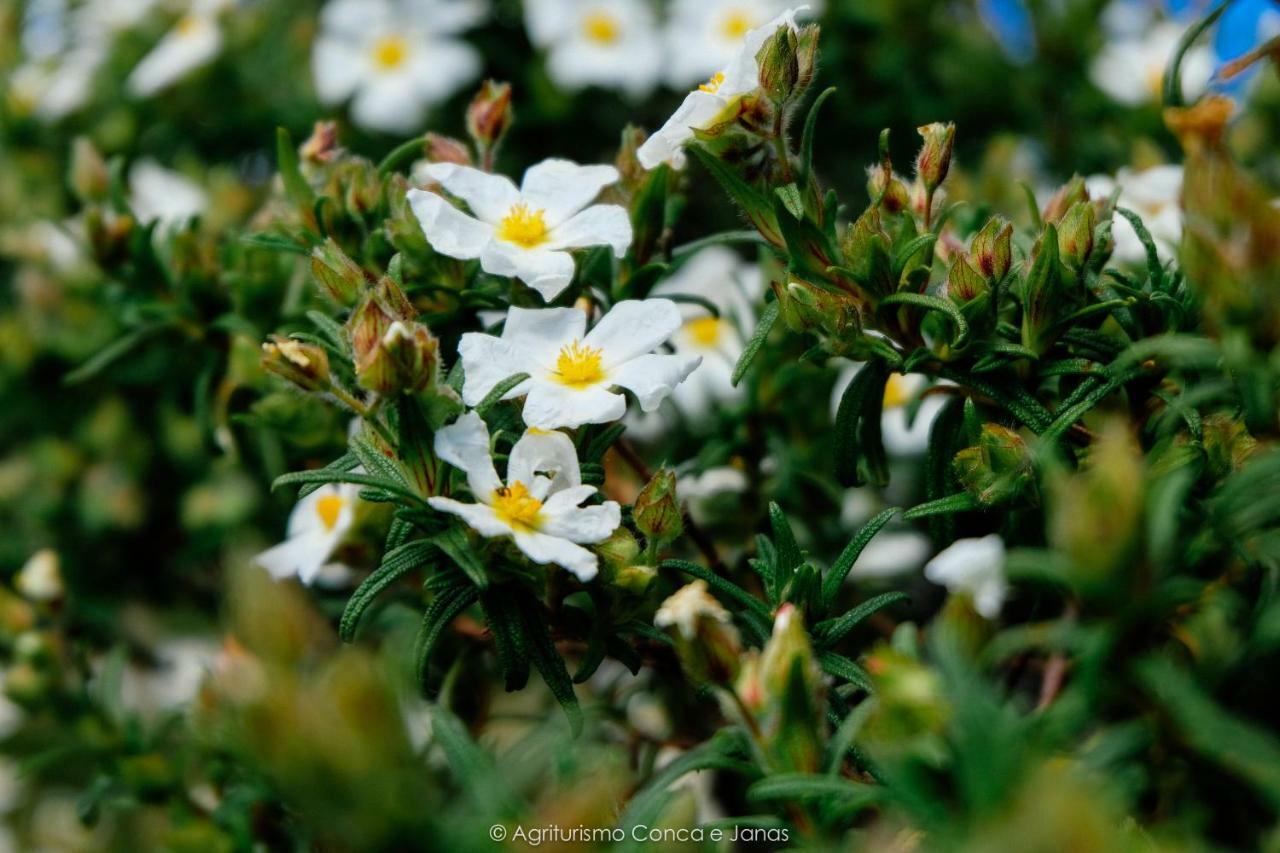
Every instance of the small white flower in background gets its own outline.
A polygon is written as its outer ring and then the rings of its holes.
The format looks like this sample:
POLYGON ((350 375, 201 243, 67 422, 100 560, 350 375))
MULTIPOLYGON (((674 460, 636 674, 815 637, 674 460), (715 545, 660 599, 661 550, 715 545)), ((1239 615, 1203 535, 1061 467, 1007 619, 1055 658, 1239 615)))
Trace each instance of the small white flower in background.
MULTIPOLYGON (((1161 103, 1162 99, 1163 74, 1186 27, 1173 22, 1160 22, 1140 32, 1120 36, 1108 42, 1094 58, 1089 70, 1090 78, 1095 85, 1115 101, 1130 106, 1161 103)), ((1199 44, 1191 47, 1185 55, 1181 66, 1183 92, 1190 99, 1204 92, 1213 74, 1214 62, 1212 49, 1208 45, 1199 44)))
POLYGON ((479 22, 488 13, 486 4, 462 0, 334 0, 324 7, 320 21, 320 32, 312 53, 312 69, 318 96, 325 105, 335 105, 351 99, 351 117, 360 127, 391 133, 410 133, 421 127, 428 110, 477 78, 482 64, 478 51, 453 35, 479 22))
POLYGON ((303 584, 312 584, 320 575, 335 549, 354 524, 359 486, 351 484, 325 484, 299 501, 291 513, 288 523, 285 541, 257 555, 253 560, 278 580, 296 575, 303 584))
POLYGON ((607 244, 619 258, 625 255, 633 236, 628 212, 619 205, 591 203, 603 189, 619 180, 616 168, 604 165, 583 166, 564 159, 548 159, 527 170, 518 189, 510 179, 465 166, 445 163, 430 164, 421 171, 468 205, 472 215, 465 214, 439 194, 418 189, 409 190, 408 199, 428 241, 437 252, 458 259, 478 259, 484 271, 494 275, 517 277, 550 301, 568 286, 574 275, 574 259, 568 250, 607 244))
MULTIPOLYGON (((1182 214, 1180 201, 1184 169, 1179 165, 1158 165, 1139 171, 1120 169, 1114 179, 1105 175, 1091 176, 1085 184, 1092 198, 1105 200, 1119 187, 1117 205, 1132 210, 1138 214, 1154 240, 1161 260, 1169 260, 1182 239, 1182 214)), ((1116 213, 1111 226, 1115 246, 1113 254, 1116 260, 1131 263, 1144 263, 1146 250, 1129 220, 1116 213)))
POLYGON ((782 25, 796 27, 794 18, 797 10, 791 10, 746 33, 732 59, 686 96, 681 105, 662 127, 648 138, 637 151, 637 158, 647 170, 667 162, 675 168, 682 168, 687 160, 682 147, 694 137, 694 129, 706 129, 737 117, 742 98, 759 88, 757 54, 764 43, 782 25))
POLYGON ((662 47, 651 8, 644 0, 525 0, 525 18, 531 42, 548 52, 547 71, 552 80, 563 89, 574 90, 592 85, 623 90, 633 96, 644 95, 654 88, 662 71, 663 61, 662 47))
POLYGON ((932 546, 928 536, 912 530, 883 530, 873 537, 856 560, 848 576, 852 579, 866 579, 890 577, 917 571, 931 553, 932 546))
MULTIPOLYGON (((664 34, 667 50, 666 79, 673 88, 682 89, 700 83, 731 64, 749 32, 763 26, 788 10, 788 0, 674 0, 664 34)), ((820 4, 810 4, 809 14, 819 11, 820 4)))
POLYGON ((1004 573, 1005 549, 1002 539, 997 533, 985 537, 959 539, 928 562, 925 567, 925 576, 930 582, 946 587, 951 594, 963 593, 971 597, 976 611, 985 618, 992 619, 998 617, 1008 593, 1008 586, 1004 573))
POLYGON ((150 715, 188 705, 194 700, 206 675, 211 672, 222 649, 221 643, 215 637, 197 636, 175 636, 158 643, 153 650, 156 665, 143 668, 132 664, 124 669, 121 686, 121 702, 125 707, 145 715, 150 715))
POLYGON ((234 0, 192 0, 169 32, 139 61, 126 80, 126 87, 134 97, 149 97, 179 82, 191 73, 211 62, 221 52, 223 44, 223 31, 219 16, 234 5, 234 0))
POLYGON ((19 593, 31 600, 41 602, 53 602, 63 597, 65 590, 60 569, 60 560, 57 552, 49 548, 45 548, 38 551, 30 557, 16 576, 15 587, 19 593))
POLYGON ((626 413, 626 398, 610 389, 618 386, 634 393, 644 411, 652 411, 700 364, 697 357, 653 353, 681 326, 680 312, 672 301, 661 299, 619 301, 590 331, 586 331, 586 314, 577 308, 510 309, 501 337, 480 333, 464 333, 458 348, 465 374, 463 401, 470 406, 478 405, 501 381, 523 372, 530 376, 507 393, 504 399, 526 396, 522 414, 528 426, 549 429, 618 420, 626 413))
POLYGON ((143 223, 159 222, 161 227, 168 228, 181 226, 194 217, 202 214, 208 207, 209 199, 203 188, 180 173, 163 167, 151 160, 139 160, 132 165, 129 172, 130 206, 138 220, 143 223))
POLYGON ((710 592, 706 582, 700 579, 693 581, 679 589, 663 601, 654 616, 654 626, 661 628, 676 628, 682 637, 688 640, 696 639, 699 620, 704 617, 730 627, 736 633, 730 614, 710 592))
POLYGON ((16 112, 33 115, 45 123, 56 122, 85 105, 91 94, 96 75, 107 56, 106 45, 92 43, 78 44, 59 56, 29 61, 12 71, 9 81, 8 96, 16 112))
POLYGON ((591 485, 582 485, 579 462, 572 441, 563 433, 529 428, 510 450, 505 485, 495 470, 487 425, 475 412, 469 412, 436 434, 435 451, 439 458, 466 472, 469 489, 479 503, 467 504, 445 497, 432 497, 427 500, 434 509, 458 516, 484 537, 510 537, 518 549, 536 563, 560 565, 586 583, 598 573, 598 557, 582 545, 601 543, 621 524, 621 508, 613 500, 585 508, 579 505, 598 491, 591 485))
MULTIPOLYGON (((910 406, 930 386, 929 381, 923 375, 891 373, 885 387, 881 425, 883 443, 887 453, 894 456, 910 456, 920 454, 927 450, 930 427, 947 401, 940 395, 923 396, 913 419, 909 415, 910 406)), ((833 420, 845 391, 864 364, 855 361, 842 367, 833 388, 830 406, 833 420)))
POLYGON ((679 476, 677 482, 677 494, 686 504, 695 521, 701 523, 709 518, 712 504, 719 499, 746 492, 749 487, 749 480, 744 472, 732 466, 717 466, 698 473, 693 473, 679 476))

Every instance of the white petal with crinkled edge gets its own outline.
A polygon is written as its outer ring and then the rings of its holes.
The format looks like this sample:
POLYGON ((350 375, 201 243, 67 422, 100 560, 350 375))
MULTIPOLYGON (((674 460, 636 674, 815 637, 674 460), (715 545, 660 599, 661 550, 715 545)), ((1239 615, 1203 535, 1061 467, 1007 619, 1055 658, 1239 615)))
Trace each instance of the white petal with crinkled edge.
POLYGON ((569 492, 561 492, 544 506, 540 532, 581 544, 593 544, 605 541, 621 524, 621 506, 612 501, 589 507, 567 506, 567 500, 554 507, 555 499, 569 492))
POLYGON ((521 182, 520 195, 531 207, 545 211, 545 222, 549 228, 554 228, 572 217, 593 201, 605 187, 614 183, 620 178, 617 169, 608 165, 581 165, 565 159, 553 158, 543 161, 529 168, 525 173, 521 182))
POLYGON ((490 174, 474 168, 450 163, 432 163, 423 168, 422 173, 432 180, 439 182, 449 193, 463 200, 471 209, 474 215, 483 221, 493 224, 500 222, 521 199, 520 192, 512 181, 504 176, 490 174))
POLYGON ((267 570, 277 581, 295 575, 304 583, 310 585, 328 559, 341 537, 340 529, 336 527, 332 532, 314 531, 288 538, 283 542, 255 556, 253 561, 267 570))
POLYGON ((448 498, 436 496, 428 498, 428 504, 436 510, 454 515, 462 519, 472 528, 483 536, 491 538, 511 535, 515 532, 512 527, 500 519, 490 506, 483 504, 467 504, 448 498))
POLYGON ((477 259, 493 238, 493 227, 463 213, 438 194, 412 188, 407 194, 408 201, 428 241, 437 252, 458 259, 477 259))
MULTIPOLYGON (((464 376, 463 401, 469 406, 476 406, 503 380, 520 373, 530 372, 529 357, 523 349, 507 341, 490 335, 472 332, 464 334, 459 342, 458 352, 463 364, 464 376)), ((527 380, 504 395, 504 399, 510 399, 528 393, 529 384, 527 380)))
MULTIPOLYGON (((508 311, 501 336, 502 340, 510 343, 529 355, 536 365, 550 370, 554 368, 560 349, 567 344, 583 338, 586 330, 586 313, 578 308, 561 307, 538 309, 512 307, 508 311)), ((529 371, 527 362, 522 371, 529 371)))
POLYGON ((717 95, 696 89, 687 95, 675 112, 660 129, 648 137, 636 152, 639 162, 647 169, 652 169, 663 163, 669 163, 678 170, 685 165, 684 144, 693 137, 693 128, 703 128, 710 125, 725 109, 729 102, 717 95))
POLYGON ((468 412, 452 424, 441 429, 435 434, 434 447, 436 455, 449 464, 466 472, 470 489, 477 499, 487 503, 493 492, 502 485, 493 465, 490 446, 490 434, 483 420, 474 412, 468 412))
POLYGON ((665 342, 683 324, 677 304, 667 299, 646 299, 642 300, 627 300, 616 303, 583 340, 584 344, 601 350, 603 367, 609 370, 639 355, 650 352, 665 342))
POLYGON ((352 95, 361 82, 359 54, 354 45, 346 39, 336 38, 321 35, 315 42, 312 53, 312 69, 315 88, 319 100, 326 105, 338 104, 352 95))
POLYGON ((181 29, 176 27, 164 36, 158 44, 140 61, 127 78, 126 85, 132 95, 146 98, 177 82, 189 73, 211 61, 222 48, 222 33, 219 24, 212 17, 191 17, 186 20, 181 29))
POLYGON ((951 593, 964 592, 973 596, 975 609, 983 616, 990 619, 997 617, 1007 594, 1008 585, 1004 575, 1005 546, 999 534, 991 534, 985 537, 960 539, 938 554, 926 564, 924 572, 926 578, 932 583, 945 586, 951 593))
POLYGON ((521 482, 531 487, 537 474, 549 475, 542 492, 533 496, 541 500, 564 489, 576 487, 581 484, 580 468, 576 450, 571 439, 562 432, 528 430, 513 446, 509 455, 507 477, 508 482, 521 482))
POLYGON ((634 392, 643 411, 652 411, 682 382, 695 370, 702 361, 701 357, 690 357, 660 354, 647 354, 634 358, 619 366, 610 375, 610 382, 634 392))
POLYGON ((516 532, 513 537, 516 545, 527 557, 540 564, 556 564, 572 572, 580 581, 587 582, 594 578, 598 572, 598 560, 595 554, 581 546, 560 538, 540 533, 516 532))
POLYGON ((625 255, 633 239, 633 232, 629 214, 622 206, 602 204, 590 206, 573 216, 550 232, 547 249, 578 248, 599 245, 609 245, 618 259, 625 255))
POLYGON ((577 389, 551 381, 540 381, 532 384, 524 405, 523 416, 526 423, 530 426, 543 429, 553 429, 561 427, 575 428, 590 423, 605 423, 620 419, 626 412, 626 400, 622 395, 610 392, 598 385, 577 389))
POLYGON ((483 248, 480 255, 480 262, 485 271, 495 275, 517 277, 548 301, 560 294, 571 282, 574 272, 574 259, 568 252, 540 249, 526 249, 511 243, 495 239, 483 248))

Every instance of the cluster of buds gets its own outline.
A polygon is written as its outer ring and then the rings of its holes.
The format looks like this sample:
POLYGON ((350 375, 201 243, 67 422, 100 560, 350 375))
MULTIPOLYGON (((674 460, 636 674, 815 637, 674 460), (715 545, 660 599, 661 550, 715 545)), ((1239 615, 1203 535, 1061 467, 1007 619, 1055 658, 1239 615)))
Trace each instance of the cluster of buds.
POLYGON ((953 467, 961 484, 984 506, 991 506, 1015 500, 1027 490, 1034 487, 1034 474, 1031 453, 1024 440, 1014 431, 995 423, 984 423, 980 431, 976 444, 959 451, 954 458, 953 467))
POLYGON ((789 328, 798 332, 817 332, 825 335, 834 347, 857 336, 861 329, 861 316, 860 303, 849 293, 824 284, 816 284, 793 276, 784 287, 775 281, 771 286, 779 303, 782 318, 789 328))
POLYGON ((796 29, 784 23, 763 45, 756 55, 761 90, 777 107, 781 108, 801 98, 812 82, 816 64, 819 29, 817 25, 809 25, 796 29))
POLYGON ((440 370, 439 342, 424 325, 416 321, 416 312, 398 285, 389 277, 384 277, 365 292, 347 324, 352 344, 357 382, 361 387, 383 395, 390 395, 402 392, 420 393, 436 385, 440 370))

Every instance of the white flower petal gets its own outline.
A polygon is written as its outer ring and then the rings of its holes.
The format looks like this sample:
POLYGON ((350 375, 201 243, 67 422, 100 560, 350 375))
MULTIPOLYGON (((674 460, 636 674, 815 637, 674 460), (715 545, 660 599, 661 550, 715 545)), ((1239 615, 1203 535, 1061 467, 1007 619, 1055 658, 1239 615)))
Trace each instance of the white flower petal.
POLYGON ((497 224, 506 216, 514 205, 521 201, 520 193, 512 182, 504 176, 487 173, 475 168, 449 163, 434 163, 426 166, 422 171, 430 179, 438 182, 451 194, 465 201, 475 216, 489 224, 497 224))
POLYGON ((528 426, 544 429, 573 428, 589 423, 606 423, 620 419, 626 412, 626 400, 622 395, 610 392, 598 385, 577 389, 551 381, 534 381, 524 404, 523 417, 528 426))
POLYGON ((436 510, 454 515, 462 519, 474 530, 488 538, 511 536, 514 532, 510 525, 501 520, 490 506, 483 504, 467 504, 448 498, 436 496, 428 498, 428 504, 436 510))
POLYGON ((296 575, 304 583, 309 584, 314 579, 329 557, 338 541, 339 537, 322 532, 310 532, 291 538, 255 556, 253 561, 269 572, 273 578, 280 580, 296 575))
POLYGON ((690 357, 675 355, 647 354, 629 360, 610 373, 610 382, 634 392, 643 411, 652 412, 683 381, 694 371, 702 361, 701 357, 690 357))
MULTIPOLYGON (((540 309, 530 309, 512 306, 507 314, 501 338, 532 356, 534 365, 548 369, 553 368, 561 348, 583 338, 586 328, 586 313, 578 308, 560 307, 540 309)), ((523 370, 528 370, 530 365, 527 361, 523 370)))
MULTIPOLYGON (((509 341, 481 333, 466 333, 461 338, 458 349, 464 371, 463 401, 469 406, 476 406, 502 381, 514 375, 530 371, 530 358, 525 350, 509 341)), ((504 395, 504 399, 510 399, 528 393, 529 382, 525 381, 504 395)))
POLYGON ((521 196, 532 208, 544 210, 547 226, 553 228, 564 223, 592 202, 603 188, 616 182, 620 178, 617 169, 608 165, 580 165, 569 160, 552 158, 534 165, 525 172, 520 189, 521 196))
POLYGON ((598 572, 598 561, 595 554, 581 546, 560 538, 540 533, 521 532, 515 532, 514 539, 516 546, 531 559, 540 564, 556 564, 570 571, 581 581, 586 582, 594 578, 598 572))
POLYGON ((526 249, 511 243, 495 239, 485 246, 480 255, 481 266, 485 271, 495 275, 516 277, 536 291, 546 300, 550 301, 560 294, 572 281, 575 268, 572 256, 568 252, 539 249, 526 249))
POLYGON ((580 468, 576 450, 571 439, 562 432, 529 430, 514 444, 509 456, 507 474, 507 483, 519 481, 529 486, 533 483, 536 474, 548 475, 550 479, 549 489, 545 494, 555 494, 563 489, 576 487, 581 484, 580 468))
POLYGON ((627 300, 617 303, 586 336, 584 344, 600 349, 605 369, 611 369, 639 355, 650 352, 666 341, 683 323, 677 304, 667 299, 647 299, 643 300, 627 300))
POLYGON ((194 70, 208 63, 220 52, 222 44, 222 31, 216 20, 211 17, 192 16, 181 21, 141 60, 128 77, 126 85, 135 97, 148 97, 177 82, 194 70))
POLYGON ((625 209, 617 205, 593 205, 579 212, 550 232, 548 248, 553 249, 578 248, 605 244, 612 247, 616 257, 620 258, 624 256, 632 241, 633 235, 630 217, 625 209))
POLYGON ((1005 551, 1003 541, 997 533, 983 537, 958 540, 927 563, 924 572, 927 579, 933 583, 946 586, 951 593, 963 592, 974 597, 975 608, 983 617, 992 618, 998 615, 1007 591, 1007 585, 1003 571, 1005 551))
POLYGON ((439 430, 435 436, 434 449, 437 456, 449 464, 466 472, 469 488, 478 500, 487 503, 493 492, 502 485, 494 468, 490 447, 490 434, 483 420, 474 412, 467 412, 454 423, 439 430))
POLYGON ((350 108, 352 120, 363 128, 393 134, 408 134, 420 128, 425 118, 425 109, 417 89, 415 80, 407 74, 384 74, 365 79, 356 93, 350 108))
MULTIPOLYGON (((621 509, 616 502, 608 501, 599 505, 584 507, 562 505, 553 509, 550 501, 544 508, 545 519, 540 528, 540 532, 581 544, 595 544, 608 539, 621 523, 621 509)), ((569 493, 561 492, 556 497, 569 493)))
POLYGON ((414 80, 416 96, 424 105, 433 106, 441 102, 478 77, 483 66, 479 52, 468 43, 452 40, 435 40, 423 44, 415 52, 408 72, 414 80))
POLYGON ((316 39, 312 54, 312 72, 317 95, 321 102, 327 105, 337 104, 350 97, 361 82, 360 58, 354 45, 346 40, 322 35, 316 39))
POLYGON ((407 194, 408 201, 428 241, 436 251, 447 256, 462 259, 477 259, 493 238, 493 227, 465 214, 439 195, 419 189, 411 189, 407 194))

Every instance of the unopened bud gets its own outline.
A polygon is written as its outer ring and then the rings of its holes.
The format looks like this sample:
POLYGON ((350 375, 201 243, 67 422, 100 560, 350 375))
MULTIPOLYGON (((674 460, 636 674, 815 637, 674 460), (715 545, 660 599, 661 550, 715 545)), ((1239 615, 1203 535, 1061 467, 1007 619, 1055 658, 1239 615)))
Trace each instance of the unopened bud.
POLYGON ((36 552, 24 565, 16 577, 15 586, 16 590, 29 600, 46 604, 58 601, 65 595, 65 587, 62 580, 58 553, 51 549, 47 548, 36 552))
POLYGON ((341 164, 339 179, 342 192, 344 207, 348 215, 357 219, 362 219, 379 205, 383 194, 383 182, 372 163, 361 159, 351 159, 341 164))
POLYGON ((710 593, 705 581, 695 580, 666 599, 655 614, 654 623, 657 627, 666 629, 675 642, 676 652, 687 675, 694 680, 723 685, 731 683, 738 673, 742 651, 740 638, 729 613, 710 593))
POLYGON ((963 449, 957 453, 953 463, 958 479, 965 489, 976 497, 983 506, 991 506, 1015 499, 1034 482, 1031 455, 1023 439, 1014 431, 995 423, 984 423, 976 445, 963 449))
POLYGON ((868 177, 867 186, 869 196, 873 201, 879 198, 881 207, 885 212, 897 214, 905 210, 911 205, 910 195, 906 186, 899 176, 890 172, 886 178, 886 169, 878 164, 868 167, 867 172, 868 177))
POLYGON ((683 531, 683 519, 676 493, 676 475, 669 469, 663 469, 656 472, 636 498, 633 507, 633 515, 637 528, 648 538, 660 544, 671 542, 683 531))
POLYGON ((790 100, 795 93, 800 74, 797 54, 798 38, 796 31, 789 25, 783 24, 766 40, 757 53, 757 61, 760 87, 773 102, 780 105, 790 100))
POLYGON ((924 141, 916 162, 916 172, 928 192, 932 193, 945 179, 949 171, 953 149, 955 128, 953 123, 935 123, 917 128, 924 141))
POLYGON ((468 132, 478 148, 482 151, 488 151, 497 146, 508 131, 513 119, 513 111, 511 105, 512 91, 509 83, 488 80, 484 82, 480 90, 472 100, 466 111, 466 124, 468 132))
POLYGON ((73 142, 69 182, 74 193, 83 202, 100 201, 106 197, 109 186, 109 175, 107 166, 101 154, 89 139, 78 136, 73 142))
POLYGON ((275 336, 262 344, 262 365, 265 369, 282 377, 306 391, 324 390, 330 386, 330 373, 327 353, 320 347, 280 336, 275 336))
POLYGON ((333 121, 317 121, 309 138, 300 146, 299 153, 302 161, 314 165, 328 163, 338 153, 337 138, 337 124, 333 121))
POLYGON ((1089 195, 1083 178, 1076 174, 1068 182, 1058 189, 1042 211, 1042 220, 1046 223, 1057 225, 1075 203, 1089 200, 1089 195))
POLYGON ((347 320, 347 329, 351 339, 353 352, 357 363, 368 357, 368 353, 379 344, 395 321, 415 320, 415 313, 411 304, 400 288, 391 278, 384 276, 371 288, 367 289, 359 304, 347 320))
POLYGON ((434 384, 439 370, 439 344, 424 324, 411 321, 394 320, 376 345, 358 355, 355 366, 358 383, 363 387, 384 395, 402 392, 420 393, 434 384))
POLYGON ((1012 254, 1011 250, 1012 224, 1000 217, 992 217, 973 238, 971 252, 978 269, 989 281, 996 282, 1003 280, 1011 266, 1012 254))
POLYGON ((816 69, 820 27, 814 23, 803 27, 799 31, 796 52, 798 69, 799 73, 795 88, 797 94, 804 92, 811 85, 816 69))
POLYGON ((640 548, 634 535, 624 526, 619 526, 607 539, 592 547, 606 565, 618 570, 622 570, 632 565, 639 554, 640 548))
POLYGON ((1094 241, 1095 209, 1086 199, 1073 204, 1061 220, 1058 231, 1059 256, 1061 261, 1069 267, 1077 271, 1083 268, 1093 248, 1094 241))
POLYGON ((364 272, 338 245, 331 237, 322 244, 313 249, 311 257, 311 270, 314 277, 328 295, 340 304, 349 306, 356 302, 366 280, 364 272))
POLYGON ((962 253, 958 253, 948 272, 946 291, 948 297, 957 304, 963 305, 989 293, 989 286, 986 279, 970 264, 968 258, 962 253))
POLYGON ((425 149, 426 159, 432 163, 450 163, 467 166, 471 165, 471 154, 465 143, 460 140, 430 132, 425 135, 425 149))

